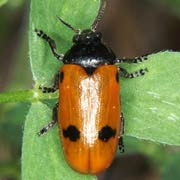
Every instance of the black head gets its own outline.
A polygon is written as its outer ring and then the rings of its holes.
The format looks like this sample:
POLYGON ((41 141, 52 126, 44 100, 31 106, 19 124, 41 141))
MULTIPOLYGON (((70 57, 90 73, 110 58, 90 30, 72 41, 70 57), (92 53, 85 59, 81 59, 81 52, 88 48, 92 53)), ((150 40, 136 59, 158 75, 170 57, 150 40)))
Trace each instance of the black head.
MULTIPOLYGON (((80 65, 85 68, 88 74, 92 74, 95 69, 99 66, 105 64, 114 64, 114 61, 116 58, 115 54, 104 44, 102 42, 102 35, 101 33, 96 31, 96 28, 99 21, 99 18, 97 18, 91 27, 91 29, 87 29, 82 31, 78 29, 76 29, 66 22, 60 18, 58 17, 59 20, 65 25, 76 33, 73 37, 73 44, 71 48, 66 52, 62 60, 64 64, 76 64, 80 65)), ((102 14, 102 13, 103 12, 99 13, 102 14)))
POLYGON ((73 38, 73 43, 81 45, 99 45, 97 44, 101 43, 102 34, 99 32, 95 32, 89 29, 85 30, 84 30, 80 33, 74 35, 73 38))

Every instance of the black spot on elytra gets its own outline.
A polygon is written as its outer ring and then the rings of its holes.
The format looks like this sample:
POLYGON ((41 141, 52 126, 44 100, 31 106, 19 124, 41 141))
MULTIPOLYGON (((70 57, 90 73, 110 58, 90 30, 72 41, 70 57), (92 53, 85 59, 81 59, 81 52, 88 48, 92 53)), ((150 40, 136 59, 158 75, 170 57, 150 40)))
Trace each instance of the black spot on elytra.
POLYGON ((60 75, 60 81, 62 84, 62 82, 64 78, 64 72, 61 72, 60 75))
POLYGON ((112 137, 115 137, 116 133, 116 129, 113 129, 109 126, 107 125, 105 126, 99 131, 98 138, 103 141, 106 142, 112 137))
POLYGON ((63 129, 63 136, 66 138, 68 138, 72 141, 77 141, 80 137, 80 131, 75 127, 77 126, 71 125, 70 126, 69 125, 67 129, 63 129))
POLYGON ((116 76, 116 80, 119 84, 119 73, 117 71, 116 76))

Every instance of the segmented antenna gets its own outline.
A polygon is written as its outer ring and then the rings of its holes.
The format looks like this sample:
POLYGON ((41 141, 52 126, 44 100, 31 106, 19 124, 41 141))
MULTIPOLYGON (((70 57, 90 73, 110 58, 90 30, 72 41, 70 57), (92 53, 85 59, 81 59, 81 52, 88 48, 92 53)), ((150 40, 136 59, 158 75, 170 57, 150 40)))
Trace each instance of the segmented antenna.
POLYGON ((56 16, 60 21, 61 22, 66 26, 72 30, 74 31, 74 32, 79 34, 81 32, 80 29, 76 29, 66 22, 61 18, 57 16, 56 16))
POLYGON ((106 6, 106 0, 101 0, 101 4, 99 9, 98 14, 95 19, 91 27, 92 32, 93 31, 96 31, 98 25, 104 14, 106 6))

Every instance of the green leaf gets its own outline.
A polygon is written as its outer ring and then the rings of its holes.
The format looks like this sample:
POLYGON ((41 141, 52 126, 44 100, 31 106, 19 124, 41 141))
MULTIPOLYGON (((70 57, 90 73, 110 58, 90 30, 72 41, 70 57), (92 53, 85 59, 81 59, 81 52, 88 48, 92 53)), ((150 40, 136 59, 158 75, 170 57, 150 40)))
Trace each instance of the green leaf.
POLYGON ((161 52, 160 53, 148 56, 149 60, 144 63, 135 65, 129 65, 123 66, 131 72, 139 69, 147 67, 149 72, 146 73, 145 76, 132 79, 122 79, 121 84, 121 91, 122 107, 125 119, 125 135, 135 137, 140 139, 144 139, 165 144, 174 145, 180 145, 180 79, 180 53, 176 52, 161 52))
POLYGON ((0 0, 0 7, 7 3, 8 0, 0 0))
MULTIPOLYGON (((38 37, 34 31, 35 28, 42 30, 50 36, 56 41, 59 53, 64 53, 72 45, 71 40, 74 33, 60 22, 55 16, 59 16, 76 28, 84 29, 89 28, 97 14, 99 4, 99 0, 93 0, 89 1, 85 0, 76 0, 72 1, 68 0, 43 0, 45 1, 32 0, 31 3, 30 28, 29 35, 30 59, 31 68, 36 87, 46 84, 51 84, 51 81, 58 70, 61 64, 54 58, 49 46, 45 41, 38 37)), ((35 103, 32 104, 25 123, 22 154, 22 179, 31 180, 41 179, 50 180, 69 180, 76 179, 74 180, 82 179, 87 180, 96 178, 95 176, 83 175, 71 169, 65 160, 63 154, 57 126, 46 135, 42 137, 37 137, 37 132, 49 122, 52 120, 52 109, 50 109, 44 104, 38 101, 39 96, 38 96, 35 103)))
POLYGON ((46 135, 39 137, 37 134, 41 128, 47 124, 51 118, 52 110, 44 104, 40 102, 36 102, 38 103, 33 103, 27 116, 24 130, 23 145, 22 152, 23 150, 22 161, 22 179, 27 180, 37 180, 41 179, 46 180, 77 180, 81 179, 88 180, 97 179, 92 176, 79 174, 78 172, 72 170, 64 158, 61 145, 57 126, 49 131, 51 132, 46 135))

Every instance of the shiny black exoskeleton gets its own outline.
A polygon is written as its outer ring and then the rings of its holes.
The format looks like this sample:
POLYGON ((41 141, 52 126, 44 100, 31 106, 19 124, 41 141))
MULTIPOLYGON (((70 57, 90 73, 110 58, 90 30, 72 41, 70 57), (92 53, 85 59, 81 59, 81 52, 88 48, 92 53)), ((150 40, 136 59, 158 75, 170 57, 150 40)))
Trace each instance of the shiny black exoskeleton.
POLYGON ((102 42, 102 34, 99 32, 93 32, 93 31, 89 29, 83 31, 79 34, 75 34, 73 38, 73 46, 68 50, 64 56, 63 61, 64 64, 78 64, 82 66, 90 76, 93 72, 99 65, 108 64, 114 64, 115 62, 116 57, 112 50, 106 47, 102 42))

